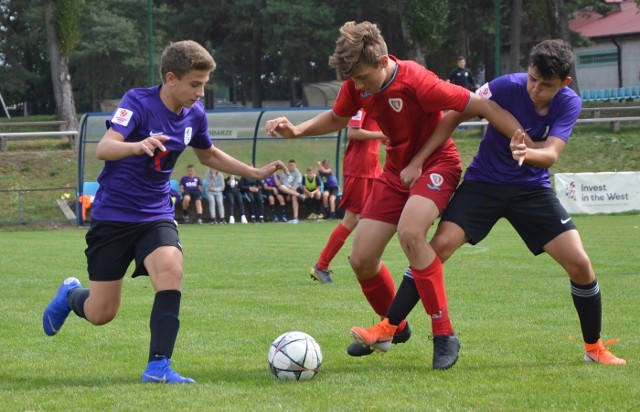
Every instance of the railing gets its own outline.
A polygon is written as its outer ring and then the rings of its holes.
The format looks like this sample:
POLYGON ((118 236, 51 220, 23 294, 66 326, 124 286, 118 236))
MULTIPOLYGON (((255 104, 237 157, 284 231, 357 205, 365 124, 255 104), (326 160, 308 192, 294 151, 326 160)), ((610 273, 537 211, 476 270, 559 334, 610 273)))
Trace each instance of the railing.
MULTIPOLYGON (((0 151, 4 151, 7 150, 7 139, 26 139, 39 138, 62 137, 69 137, 69 145, 71 149, 75 149, 75 142, 78 132, 70 130, 62 130, 58 131, 41 131, 19 132, 0 132, 0 151)), ((0 127, 6 128, 21 127, 29 127, 34 128, 42 126, 58 126, 63 129, 67 126, 67 121, 34 121, 32 122, 10 122, 0 123, 0 127)))

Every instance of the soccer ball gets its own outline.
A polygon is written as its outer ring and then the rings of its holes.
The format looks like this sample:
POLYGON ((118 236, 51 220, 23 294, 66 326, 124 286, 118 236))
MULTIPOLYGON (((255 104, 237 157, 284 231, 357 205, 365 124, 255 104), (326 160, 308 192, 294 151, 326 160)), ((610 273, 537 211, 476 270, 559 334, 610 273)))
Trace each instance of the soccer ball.
POLYGON ((281 380, 289 380, 304 381, 312 379, 318 373, 322 363, 322 353, 320 347, 313 337, 305 333, 297 331, 293 331, 282 334, 274 340, 269 349, 268 356, 268 361, 272 374, 281 380))

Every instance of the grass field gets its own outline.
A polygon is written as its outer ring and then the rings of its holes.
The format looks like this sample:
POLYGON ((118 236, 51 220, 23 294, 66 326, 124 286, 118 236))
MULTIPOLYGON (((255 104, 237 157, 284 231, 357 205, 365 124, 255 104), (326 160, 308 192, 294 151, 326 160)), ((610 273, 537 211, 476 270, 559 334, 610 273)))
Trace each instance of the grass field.
MULTIPOLYGON (((306 273, 336 222, 219 226, 180 226, 185 253, 185 275, 180 333, 174 357, 176 370, 197 380, 194 386, 145 385, 138 383, 147 360, 148 324, 153 295, 148 278, 126 279, 121 312, 111 324, 96 328, 72 315, 59 335, 47 338, 41 330, 41 313, 64 277, 74 275, 86 282, 83 229, 5 232, 0 235, 0 282, 3 286, 0 323, 2 350, 0 354, 0 411, 182 410, 186 411, 359 410, 425 411, 430 410, 502 411, 591 410, 631 411, 640 409, 640 337, 638 330, 640 215, 575 217, 599 278, 604 302, 603 339, 620 338, 613 351, 630 362, 625 368, 583 363, 580 331, 565 272, 547 256, 532 257, 510 226, 501 221, 488 239, 476 247, 463 247, 445 266, 451 313, 463 346, 458 364, 449 371, 437 372, 431 369, 432 346, 429 322, 420 306, 409 317, 415 334, 408 343, 394 347, 387 354, 355 359, 345 354, 350 326, 373 324, 376 320, 364 299, 347 262, 351 239, 334 261, 335 285, 312 283, 306 273), (269 345, 275 337, 288 330, 301 330, 315 337, 325 353, 321 373, 311 382, 279 382, 269 373, 266 358, 269 345)), ((383 257, 398 282, 407 262, 394 239, 383 257)))

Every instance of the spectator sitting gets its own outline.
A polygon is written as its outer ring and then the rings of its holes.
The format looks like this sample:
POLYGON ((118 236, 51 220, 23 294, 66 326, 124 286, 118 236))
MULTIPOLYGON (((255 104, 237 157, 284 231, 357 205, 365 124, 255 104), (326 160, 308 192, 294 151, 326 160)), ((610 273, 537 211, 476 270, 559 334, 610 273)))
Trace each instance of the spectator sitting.
POLYGON ((282 215, 282 221, 286 223, 287 219, 285 213, 285 201, 283 196, 279 192, 278 187, 281 183, 275 172, 273 175, 263 180, 263 192, 267 198, 274 222, 279 222, 278 215, 282 215), (277 214, 275 204, 276 198, 278 201, 279 209, 277 214))
POLYGON ((324 187, 323 195, 323 203, 325 210, 325 217, 333 219, 337 218, 336 213, 336 201, 339 190, 339 186, 336 177, 332 175, 332 170, 329 166, 329 161, 326 159, 318 162, 318 173, 322 182, 324 187))
POLYGON ((264 222, 264 203, 262 195, 261 184, 259 180, 252 178, 242 177, 240 181, 240 186, 243 198, 246 199, 250 209, 250 221, 253 223, 257 221, 264 222))
POLYGON ((289 172, 290 173, 282 178, 278 187, 279 192, 285 196, 286 196, 286 201, 290 201, 292 205, 293 217, 288 223, 294 224, 298 224, 299 200, 304 200, 304 196, 302 193, 302 176, 299 170, 297 169, 295 160, 289 160, 287 167, 289 172))
POLYGON ((205 193, 208 200, 211 220, 211 224, 220 223, 224 224, 225 222, 224 198, 223 194, 225 187, 225 181, 222 173, 215 169, 209 169, 205 178, 205 193), (218 210, 219 222, 216 218, 216 205, 218 210))
POLYGON ((322 196, 322 183, 314 168, 308 167, 304 176, 303 177, 303 182, 302 186, 303 190, 303 197, 308 205, 308 210, 314 210, 309 214, 308 219, 318 220, 324 218, 321 212, 322 196))
POLYGON ((246 219, 240 186, 240 182, 236 179, 235 175, 230 174, 225 181, 226 182, 225 193, 227 200, 229 204, 229 223, 234 224, 235 222, 234 211, 236 203, 240 212, 240 221, 244 224, 248 223, 247 219, 246 219))
POLYGON ((194 200, 197 217, 197 223, 202 225, 202 182, 200 178, 196 176, 194 165, 190 164, 187 167, 187 175, 182 177, 180 181, 180 188, 183 198, 182 202, 183 214, 183 219, 184 223, 189 223, 188 210, 189 205, 192 199, 194 200))

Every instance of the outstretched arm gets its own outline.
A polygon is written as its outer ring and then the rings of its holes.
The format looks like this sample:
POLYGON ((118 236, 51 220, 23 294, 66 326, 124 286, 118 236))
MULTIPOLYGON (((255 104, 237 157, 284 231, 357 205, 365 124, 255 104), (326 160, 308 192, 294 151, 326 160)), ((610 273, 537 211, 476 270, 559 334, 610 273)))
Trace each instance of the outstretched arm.
POLYGON ((350 119, 349 117, 341 117, 337 115, 332 110, 328 110, 296 126, 291 123, 286 117, 280 117, 266 122, 266 129, 267 135, 275 137, 279 135, 285 138, 290 139, 306 136, 320 136, 335 132, 347 126, 350 119))
POLYGON ((212 145, 209 149, 198 149, 194 148, 195 153, 202 164, 226 173, 241 176, 250 177, 258 179, 263 179, 271 175, 277 170, 282 170, 288 174, 288 171, 285 164, 279 160, 271 162, 260 168, 256 168, 248 165, 238 160, 212 145))

